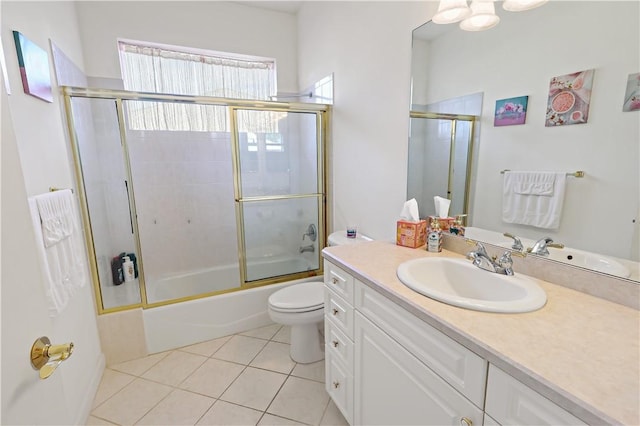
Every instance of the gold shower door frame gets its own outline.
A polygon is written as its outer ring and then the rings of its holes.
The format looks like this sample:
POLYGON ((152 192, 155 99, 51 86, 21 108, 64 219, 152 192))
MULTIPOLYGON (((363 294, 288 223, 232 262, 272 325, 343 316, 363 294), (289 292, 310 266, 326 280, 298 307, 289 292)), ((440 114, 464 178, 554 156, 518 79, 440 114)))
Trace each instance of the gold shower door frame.
MULTIPOLYGON (((471 172, 473 160, 473 156, 475 133, 475 127, 478 117, 473 115, 440 113, 413 111, 410 111, 410 118, 416 118, 438 120, 446 120, 451 122, 449 159, 447 189, 447 193, 451 194, 453 190, 454 173, 454 169, 453 165, 455 158, 456 130, 458 121, 469 122, 470 128, 470 132, 468 142, 468 153, 465 171, 466 175, 464 191, 463 212, 468 215, 469 208, 471 172)), ((464 221, 466 223, 466 216, 464 221)))
MULTIPOLYGON (((315 198, 318 204, 318 247, 323 249, 326 239, 327 220, 326 167, 326 153, 330 106, 321 104, 278 102, 150 93, 62 86, 62 88, 75 175, 85 233, 85 237, 98 314, 103 314, 138 308, 144 309, 167 305, 276 283, 319 275, 323 273, 323 262, 319 258, 319 269, 248 282, 246 278, 245 233, 243 215, 243 203, 255 201, 278 200, 301 198, 315 198), (169 102, 205 105, 226 106, 229 111, 232 150, 233 174, 238 245, 238 254, 241 282, 239 287, 189 296, 153 303, 148 303, 144 275, 144 255, 141 249, 135 203, 135 184, 132 179, 132 174, 127 143, 123 101, 131 100, 159 102, 169 102), (115 103, 127 181, 131 182, 128 195, 131 210, 135 248, 138 254, 140 303, 104 308, 100 285, 91 221, 88 206, 77 136, 75 130, 75 126, 71 101, 75 97, 113 100, 115 103), (270 111, 315 114, 316 118, 317 157, 318 171, 316 193, 281 196, 251 197, 243 198, 241 190, 240 159, 240 147, 236 116, 238 110, 270 111)), ((320 249, 316 255, 320 256, 320 249)))

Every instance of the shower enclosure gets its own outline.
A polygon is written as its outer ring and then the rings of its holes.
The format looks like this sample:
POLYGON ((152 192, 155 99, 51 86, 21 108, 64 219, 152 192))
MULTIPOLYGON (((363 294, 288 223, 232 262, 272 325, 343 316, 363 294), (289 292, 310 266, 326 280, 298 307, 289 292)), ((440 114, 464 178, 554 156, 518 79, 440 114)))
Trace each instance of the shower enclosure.
POLYGON ((407 194, 408 199, 415 198, 418 203, 421 219, 435 214, 434 196, 440 196, 451 200, 450 215, 468 214, 470 176, 471 172, 475 116, 412 111, 410 111, 410 134, 408 154, 408 183, 407 194))
POLYGON ((136 307, 150 307, 314 275, 322 273, 321 251, 325 237, 325 162, 324 157, 328 106, 142 93, 65 87, 64 93, 80 198, 82 204, 99 312, 103 313, 136 307), (120 270, 122 256, 130 256, 136 268, 134 281, 122 282, 120 270))

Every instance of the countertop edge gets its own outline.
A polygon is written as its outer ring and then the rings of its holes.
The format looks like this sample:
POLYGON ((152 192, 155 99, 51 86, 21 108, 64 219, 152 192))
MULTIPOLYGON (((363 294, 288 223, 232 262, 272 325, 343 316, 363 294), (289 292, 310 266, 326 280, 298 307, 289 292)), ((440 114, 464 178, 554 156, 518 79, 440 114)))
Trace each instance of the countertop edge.
POLYGON ((620 421, 614 419, 591 405, 567 392, 544 378, 532 372, 524 366, 519 364, 470 335, 441 319, 432 315, 427 311, 395 293, 378 282, 373 278, 363 274, 356 268, 324 250, 322 254, 325 259, 345 269, 364 284, 376 291, 417 317, 496 366, 554 403, 588 424, 621 424, 620 421))

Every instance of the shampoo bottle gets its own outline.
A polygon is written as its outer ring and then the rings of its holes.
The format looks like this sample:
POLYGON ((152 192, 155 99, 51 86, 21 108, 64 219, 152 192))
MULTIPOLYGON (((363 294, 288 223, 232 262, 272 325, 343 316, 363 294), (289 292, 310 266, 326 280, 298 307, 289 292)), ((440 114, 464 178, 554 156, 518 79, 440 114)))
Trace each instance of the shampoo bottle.
POLYGON ((124 281, 127 282, 134 281, 135 277, 135 272, 133 263, 128 256, 124 256, 123 259, 124 281))
POLYGON ((432 218, 432 222, 431 222, 428 234, 427 241, 427 251, 432 252, 442 252, 442 233, 440 228, 439 223, 437 218, 432 218))

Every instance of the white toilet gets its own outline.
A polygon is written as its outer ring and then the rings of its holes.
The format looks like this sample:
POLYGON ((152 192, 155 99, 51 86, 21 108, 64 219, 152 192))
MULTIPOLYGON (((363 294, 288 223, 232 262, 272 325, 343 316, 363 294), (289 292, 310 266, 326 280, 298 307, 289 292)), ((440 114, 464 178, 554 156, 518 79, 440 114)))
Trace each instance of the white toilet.
MULTIPOLYGON (((272 321, 279 324, 291 326, 291 340, 290 355, 293 361, 304 364, 316 362, 324 358, 323 342, 319 333, 319 325, 323 322, 324 310, 324 283, 320 281, 312 281, 289 286, 275 292, 268 298, 268 312, 272 321)), ((358 234, 357 238, 346 238, 346 231, 338 231, 331 234, 328 239, 329 246, 333 246, 371 240, 371 238, 358 234)))

